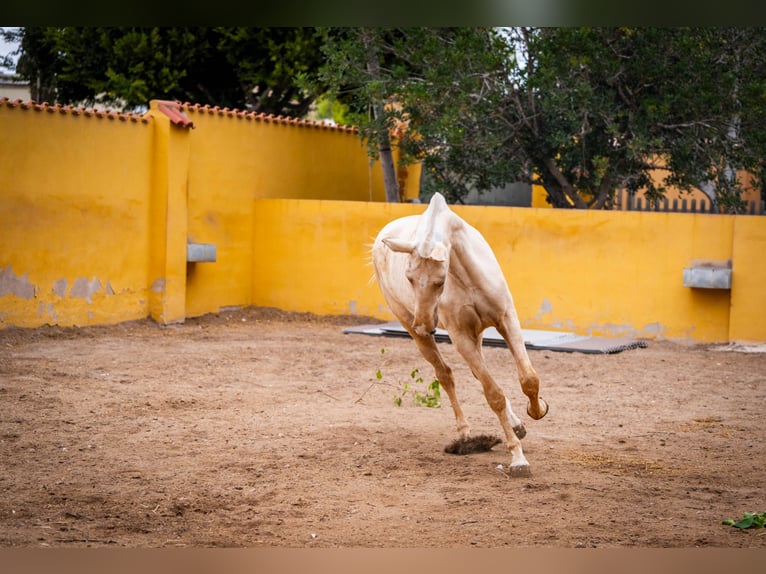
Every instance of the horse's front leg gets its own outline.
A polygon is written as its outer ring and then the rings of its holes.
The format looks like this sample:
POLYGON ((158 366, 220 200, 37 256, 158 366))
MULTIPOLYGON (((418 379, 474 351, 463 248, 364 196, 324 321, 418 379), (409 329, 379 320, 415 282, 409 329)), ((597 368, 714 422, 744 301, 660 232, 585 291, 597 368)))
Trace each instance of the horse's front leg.
POLYGON ((433 335, 418 335, 413 331, 409 331, 418 348, 422 356, 432 365, 436 377, 440 385, 444 390, 448 397, 453 410, 456 421, 456 427, 459 434, 462 438, 468 438, 470 435, 470 429, 457 398, 454 379, 451 368, 445 363, 441 354, 438 349, 435 339, 433 335))

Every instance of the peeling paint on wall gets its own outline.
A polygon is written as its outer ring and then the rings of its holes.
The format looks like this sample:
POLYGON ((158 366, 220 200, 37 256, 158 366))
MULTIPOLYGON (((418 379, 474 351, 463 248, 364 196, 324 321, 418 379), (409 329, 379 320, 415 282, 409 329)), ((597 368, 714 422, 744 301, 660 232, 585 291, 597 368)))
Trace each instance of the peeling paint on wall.
POLYGON ((642 331, 642 335, 655 337, 661 340, 663 333, 668 329, 658 322, 655 322, 650 324, 645 325, 642 331))
POLYGON ((0 296, 8 295, 12 295, 29 300, 35 296, 36 290, 35 286, 29 281, 27 272, 23 276, 19 276, 13 273, 10 263, 6 268, 0 270, 0 296))
POLYGON ((538 312, 539 315, 552 313, 553 309, 551 302, 547 299, 543 299, 543 300, 539 309, 538 312))
POLYGON ((51 317, 52 321, 52 324, 56 324, 58 321, 58 317, 53 303, 48 304, 48 312, 51 317))
POLYGON ((63 299, 66 297, 66 292, 68 284, 67 279, 63 278, 54 282, 53 287, 53 293, 63 299))
POLYGON ((645 324, 643 328, 637 328, 632 325, 626 323, 622 324, 606 323, 593 324, 588 327, 587 332, 590 336, 594 335, 616 337, 624 336, 637 337, 644 337, 653 339, 662 340, 668 328, 659 322, 645 324))
POLYGON ((152 283, 151 287, 151 291, 155 293, 165 293, 165 278, 158 278, 152 283))
POLYGON ((102 288, 100 281, 94 277, 92 281, 88 282, 87 278, 82 277, 75 280, 70 291, 70 297, 81 298, 85 299, 89 304, 93 303, 91 297, 102 288))

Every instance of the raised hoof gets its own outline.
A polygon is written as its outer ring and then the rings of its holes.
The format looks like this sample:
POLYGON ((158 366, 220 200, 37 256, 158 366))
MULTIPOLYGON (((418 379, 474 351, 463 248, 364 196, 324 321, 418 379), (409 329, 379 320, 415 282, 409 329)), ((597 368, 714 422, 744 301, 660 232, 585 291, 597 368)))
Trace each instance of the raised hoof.
POLYGON ((528 477, 531 475, 530 466, 527 464, 522 464, 520 465, 513 465, 509 466, 508 471, 509 476, 516 478, 519 477, 528 477))
POLYGON ((532 418, 536 420, 542 419, 548 412, 549 408, 548 404, 541 398, 537 398, 542 408, 542 413, 538 416, 533 415, 531 411, 531 402, 528 403, 527 408, 527 414, 532 418))
POLYGON ((514 432, 518 439, 522 439, 526 436, 527 432, 523 424, 521 424, 517 427, 513 427, 514 432))

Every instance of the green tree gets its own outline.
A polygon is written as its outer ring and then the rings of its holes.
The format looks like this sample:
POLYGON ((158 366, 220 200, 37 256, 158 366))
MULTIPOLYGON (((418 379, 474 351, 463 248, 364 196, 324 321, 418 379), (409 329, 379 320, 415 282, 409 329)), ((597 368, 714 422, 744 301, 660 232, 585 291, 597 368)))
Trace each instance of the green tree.
POLYGON ((21 51, 16 73, 30 81, 34 99, 66 103, 107 103, 130 109, 146 106, 150 99, 172 99, 239 109, 293 116, 304 116, 318 93, 312 90, 319 84, 309 81, 321 63, 320 38, 314 28, 161 27, 98 27, 28 28, 20 30, 21 51))
POLYGON ((370 157, 381 161, 386 197, 387 202, 398 202, 400 198, 392 150, 391 133, 395 128, 397 118, 396 107, 390 107, 396 79, 405 79, 407 75, 402 75, 401 60, 392 48, 399 35, 396 30, 381 28, 348 28, 344 29, 325 29, 323 33, 324 41, 321 49, 327 61, 320 71, 318 80, 323 87, 327 86, 333 98, 349 106, 349 117, 361 130, 361 136, 367 143, 370 157))
POLYGON ((738 210, 741 185, 735 174, 744 169, 759 175, 763 170, 766 91, 763 86, 766 39, 763 29, 615 28, 464 28, 450 29, 411 28, 378 31, 378 52, 384 56, 380 77, 370 78, 361 42, 349 33, 345 44, 326 43, 327 59, 323 75, 339 94, 345 89, 360 110, 363 102, 385 104, 383 118, 376 114, 358 115, 361 131, 371 140, 398 120, 408 120, 410 128, 398 142, 405 158, 422 160, 435 188, 456 202, 472 187, 482 190, 516 181, 539 182, 546 190, 549 202, 556 207, 602 208, 611 206, 616 189, 646 189, 650 200, 662 197, 667 186, 705 188, 722 209, 738 210), (652 174, 663 175, 658 183, 652 174))

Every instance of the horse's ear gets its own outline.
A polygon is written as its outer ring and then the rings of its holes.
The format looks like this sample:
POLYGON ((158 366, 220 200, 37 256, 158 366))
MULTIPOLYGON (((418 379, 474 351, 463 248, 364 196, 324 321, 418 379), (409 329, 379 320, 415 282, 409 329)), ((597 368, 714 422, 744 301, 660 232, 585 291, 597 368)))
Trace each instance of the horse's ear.
POLYGON ((411 253, 413 252, 416 246, 415 242, 411 241, 403 240, 392 238, 386 238, 382 240, 385 245, 394 252, 411 253))

